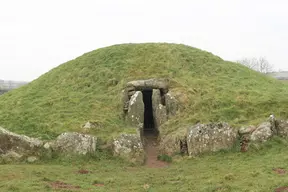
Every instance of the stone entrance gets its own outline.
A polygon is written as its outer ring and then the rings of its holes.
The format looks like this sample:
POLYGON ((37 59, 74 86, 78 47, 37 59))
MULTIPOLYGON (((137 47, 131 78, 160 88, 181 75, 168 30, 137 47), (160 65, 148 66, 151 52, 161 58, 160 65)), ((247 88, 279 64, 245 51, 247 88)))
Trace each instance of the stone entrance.
POLYGON ((166 79, 150 79, 146 80, 131 81, 127 83, 122 95, 123 105, 123 115, 126 121, 132 126, 138 129, 139 131, 142 143, 145 150, 146 162, 148 164, 152 164, 156 163, 156 167, 158 163, 157 157, 158 153, 158 142, 159 130, 160 126, 168 120, 171 116, 175 115, 178 108, 178 104, 176 100, 169 91, 168 80, 166 79))
POLYGON ((168 118, 168 112, 166 108, 166 100, 167 94, 169 90, 168 87, 168 81, 163 79, 150 79, 148 80, 144 80, 134 81, 128 82, 124 91, 123 92, 123 113, 126 120, 133 126, 137 127, 141 133, 149 132, 153 131, 154 133, 158 133, 158 129, 168 118))
POLYGON ((122 101, 123 99, 123 115, 126 121, 131 125, 138 129, 142 135, 147 132, 153 132, 156 134, 158 134, 160 126, 168 120, 171 116, 175 115, 178 108, 178 104, 175 98, 171 94, 169 90, 169 81, 166 79, 150 79, 146 80, 140 80, 128 82, 123 92, 122 101))

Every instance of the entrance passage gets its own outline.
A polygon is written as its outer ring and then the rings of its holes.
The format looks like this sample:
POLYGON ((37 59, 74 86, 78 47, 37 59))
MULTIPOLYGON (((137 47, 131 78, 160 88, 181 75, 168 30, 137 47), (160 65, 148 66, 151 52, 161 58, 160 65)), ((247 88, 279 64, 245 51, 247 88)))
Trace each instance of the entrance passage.
POLYGON ((144 133, 150 131, 148 132, 152 131, 151 132, 155 131, 155 126, 153 113, 152 100, 152 95, 153 91, 152 89, 142 90, 144 106, 144 128, 143 126, 144 133))
POLYGON ((149 167, 162 167, 167 165, 168 164, 162 162, 157 159, 159 154, 158 149, 159 144, 158 141, 158 130, 156 126, 153 111, 153 100, 152 102, 153 89, 146 89, 142 91, 144 107, 144 125, 143 130, 144 148, 146 155, 146 165, 149 167))

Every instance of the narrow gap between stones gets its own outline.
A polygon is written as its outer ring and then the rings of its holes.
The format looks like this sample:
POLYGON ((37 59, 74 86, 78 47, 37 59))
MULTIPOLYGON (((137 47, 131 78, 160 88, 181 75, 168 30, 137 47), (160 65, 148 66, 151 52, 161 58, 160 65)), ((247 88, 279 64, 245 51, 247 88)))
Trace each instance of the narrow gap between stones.
POLYGON ((154 133, 156 129, 155 128, 154 116, 153 115, 152 98, 153 90, 151 89, 147 89, 142 91, 143 96, 144 108, 144 128, 143 126, 144 131, 144 135, 145 135, 149 133, 154 133))
POLYGON ((144 141, 144 145, 146 156, 146 166, 151 167, 161 167, 166 166, 166 163, 158 160, 158 144, 159 146, 158 139, 158 130, 155 123, 155 118, 153 112, 153 105, 152 101, 153 89, 144 89, 146 90, 142 90, 144 107, 144 122, 143 131, 144 141))

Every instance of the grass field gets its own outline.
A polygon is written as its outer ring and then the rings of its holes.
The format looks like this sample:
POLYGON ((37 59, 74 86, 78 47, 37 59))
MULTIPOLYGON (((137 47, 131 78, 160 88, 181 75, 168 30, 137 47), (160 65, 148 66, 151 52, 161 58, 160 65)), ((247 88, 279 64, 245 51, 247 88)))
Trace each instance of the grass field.
POLYGON ((271 192, 280 187, 288 186, 288 146, 287 142, 279 139, 275 139, 267 143, 260 148, 254 148, 250 151, 246 153, 228 152, 221 152, 214 154, 208 154, 198 158, 176 157, 168 167, 160 168, 148 168, 144 166, 130 166, 118 159, 105 158, 101 156, 102 159, 70 159, 63 161, 57 160, 36 164, 0 165, 0 188, 1 192, 8 191, 30 192, 47 191, 101 191, 105 192, 110 191, 147 191, 151 192, 172 191, 180 191, 211 192, 217 191, 234 192, 271 192), (64 187, 67 189, 60 189, 64 187))

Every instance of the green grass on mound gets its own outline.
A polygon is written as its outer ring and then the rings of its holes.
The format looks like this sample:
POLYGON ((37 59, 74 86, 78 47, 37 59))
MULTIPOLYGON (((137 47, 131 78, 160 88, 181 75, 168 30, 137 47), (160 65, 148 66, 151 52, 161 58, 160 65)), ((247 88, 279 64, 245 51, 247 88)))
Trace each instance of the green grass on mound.
POLYGON ((45 138, 52 138, 63 131, 81 131, 81 125, 89 120, 98 122, 99 127, 90 132, 106 139, 120 132, 132 130, 121 120, 121 91, 128 81, 132 80, 162 77, 171 79, 171 90, 182 93, 181 105, 182 109, 180 113, 166 124, 167 132, 174 131, 186 124, 192 124, 196 122, 225 121, 234 124, 242 124, 257 123, 266 118, 273 112, 277 117, 288 118, 288 86, 285 84, 235 63, 225 61, 210 53, 184 45, 159 43, 148 43, 146 44, 125 44, 112 46, 95 50, 65 63, 43 75, 29 84, 0 96, 0 125, 18 133, 45 138), (120 82, 115 86, 109 84, 109 80, 115 78, 120 82))

